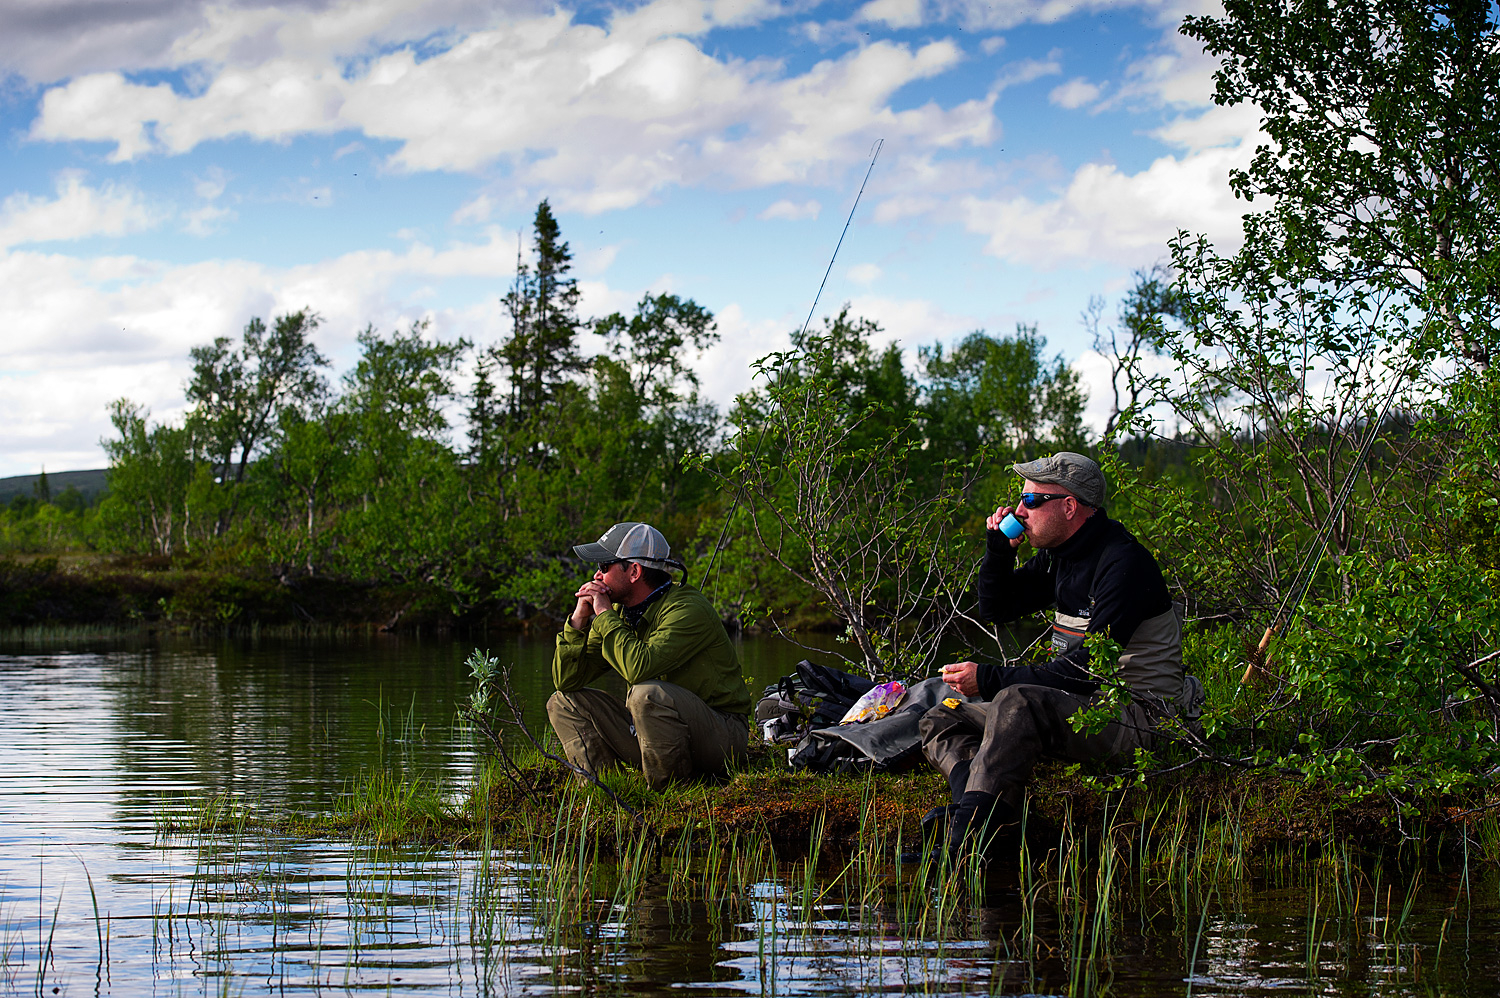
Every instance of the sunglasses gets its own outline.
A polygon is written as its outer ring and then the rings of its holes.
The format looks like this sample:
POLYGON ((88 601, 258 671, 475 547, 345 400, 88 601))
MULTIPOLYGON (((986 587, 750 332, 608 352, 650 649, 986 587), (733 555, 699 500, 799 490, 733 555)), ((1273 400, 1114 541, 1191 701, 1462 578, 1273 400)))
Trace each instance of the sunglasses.
POLYGON ((619 564, 626 564, 628 563, 626 559, 616 559, 608 561, 602 562, 598 564, 598 572, 606 572, 613 566, 619 564))
POLYGON ((1020 502, 1026 509, 1035 509, 1050 501, 1065 498, 1077 498, 1066 494, 1039 493, 1027 492, 1020 495, 1020 502))

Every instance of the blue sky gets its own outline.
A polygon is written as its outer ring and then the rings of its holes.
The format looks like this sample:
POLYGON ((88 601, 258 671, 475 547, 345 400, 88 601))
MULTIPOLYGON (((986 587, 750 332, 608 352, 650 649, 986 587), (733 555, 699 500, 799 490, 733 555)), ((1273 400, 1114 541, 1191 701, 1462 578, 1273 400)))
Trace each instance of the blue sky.
POLYGON ((547 197, 572 248, 587 316, 628 308, 644 293, 670 289, 717 314, 722 342, 697 361, 708 394, 723 405, 750 385, 750 361, 781 346, 806 315, 877 141, 882 151, 818 310, 825 315, 847 302, 908 349, 980 328, 1003 334, 1031 322, 1092 382, 1101 370, 1079 318, 1091 294, 1117 301, 1133 270, 1163 259, 1177 229, 1205 233, 1228 248, 1245 207, 1228 194, 1227 171, 1246 162, 1255 141, 1255 112, 1210 104, 1212 62, 1175 31, 1185 13, 1213 13, 1212 0, 1020 2, 876 0, 866 3, 672 0, 567 6, 464 0, 297 0, 286 2, 11 0, 0 12, 0 120, 6 151, 0 217, 0 476, 102 466, 107 403, 128 396, 164 420, 181 417, 189 348, 239 331, 249 319, 311 306, 325 319, 317 342, 340 371, 352 364, 355 334, 368 324, 388 330, 426 317, 433 336, 492 344, 507 333, 499 301, 514 273, 517 238, 547 197))

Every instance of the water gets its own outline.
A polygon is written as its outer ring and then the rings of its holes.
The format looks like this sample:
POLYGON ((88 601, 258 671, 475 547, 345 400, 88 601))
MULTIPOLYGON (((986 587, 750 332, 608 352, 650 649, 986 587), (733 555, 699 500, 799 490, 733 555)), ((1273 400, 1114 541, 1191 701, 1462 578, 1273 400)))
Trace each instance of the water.
MULTIPOLYGON (((1120 891, 1100 949, 1089 909, 1057 902, 1068 878, 1059 867, 1049 883, 999 879, 985 893, 944 909, 889 868, 868 897, 838 857, 818 869, 808 898, 801 868, 788 863, 740 891, 698 892, 654 880, 628 905, 613 904, 607 885, 563 925, 527 857, 440 848, 399 849, 255 832, 170 837, 157 834, 161 816, 224 792, 273 810, 325 810, 362 775, 385 772, 463 784, 476 761, 476 746, 454 720, 470 686, 462 664, 471 643, 371 637, 330 642, 176 642, 0 656, 0 994, 122 995, 371 993, 469 995, 573 992, 844 995, 919 993, 1260 995, 1271 991, 1326 995, 1500 995, 1496 882, 1492 875, 1428 866, 1419 873, 1366 870, 1345 877, 1360 899, 1293 868, 1183 888, 1156 872, 1120 891)), ((514 673, 538 725, 551 642, 509 638, 488 643, 514 673)), ((805 653, 767 640, 744 646, 748 670, 767 683, 805 653)))

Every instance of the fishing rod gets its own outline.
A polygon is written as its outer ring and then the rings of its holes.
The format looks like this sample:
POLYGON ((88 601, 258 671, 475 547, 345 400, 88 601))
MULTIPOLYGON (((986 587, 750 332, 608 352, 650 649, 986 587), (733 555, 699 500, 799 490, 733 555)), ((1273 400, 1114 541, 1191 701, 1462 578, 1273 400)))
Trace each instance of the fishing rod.
MULTIPOLYGON (((1263 672, 1270 643, 1274 635, 1290 625, 1300 612, 1303 600, 1331 537, 1332 528, 1350 497, 1405 378, 1404 372, 1395 377, 1377 419, 1373 421, 1345 478, 1335 496, 1293 580, 1266 629, 1240 680, 1239 687, 1245 687, 1259 672, 1263 672)), ((1430 313, 1418 333, 1419 340, 1424 336, 1433 318, 1430 313)))
MULTIPOLYGON (((813 317, 843 242, 883 146, 883 138, 876 140, 868 167, 814 298, 808 314, 798 334, 798 342, 802 341, 813 317)), ((743 492, 737 489, 730 508, 725 516, 721 533, 714 547, 700 587, 705 588, 716 566, 719 554, 724 546, 732 518, 738 508, 743 492)), ((757 458, 764 440, 766 428, 763 422, 751 460, 757 458)), ((784 356, 782 365, 777 369, 776 380, 780 381, 789 359, 784 356)), ((717 598, 716 582, 710 598, 717 598)))

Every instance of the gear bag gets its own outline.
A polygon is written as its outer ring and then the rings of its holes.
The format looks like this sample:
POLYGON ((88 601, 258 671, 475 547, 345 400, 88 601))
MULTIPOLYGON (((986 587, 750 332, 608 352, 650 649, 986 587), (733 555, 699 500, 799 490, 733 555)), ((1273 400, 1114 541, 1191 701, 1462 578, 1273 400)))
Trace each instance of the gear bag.
POLYGON ((922 761, 920 722, 925 713, 947 698, 971 701, 938 678, 930 678, 910 685, 899 705, 885 717, 861 723, 839 724, 811 729, 788 754, 791 768, 820 773, 836 773, 901 770, 922 761))
POLYGON ((875 685, 873 681, 803 660, 797 664, 795 673, 781 678, 777 683, 766 687, 755 709, 756 725, 766 743, 795 744, 813 730, 837 724, 852 705, 875 685))

